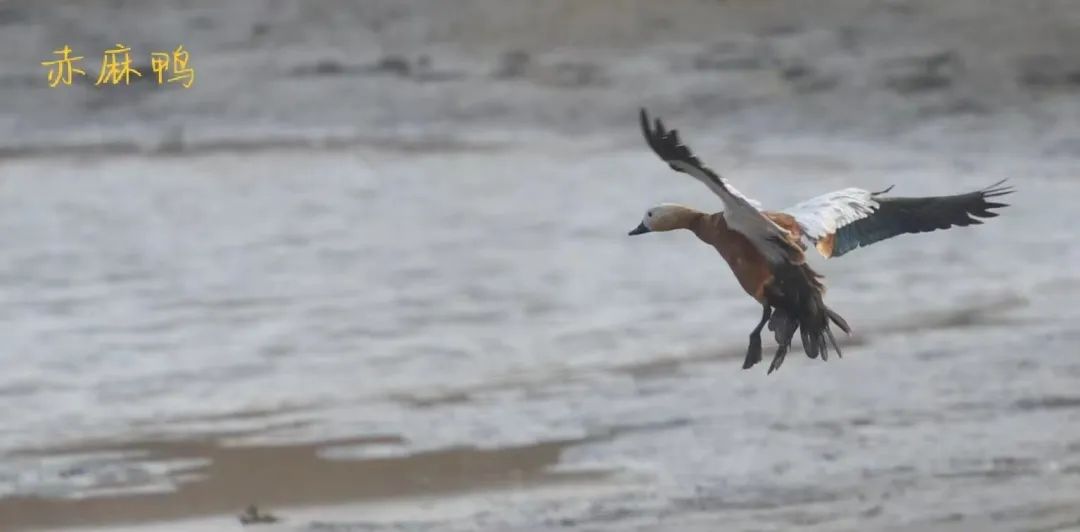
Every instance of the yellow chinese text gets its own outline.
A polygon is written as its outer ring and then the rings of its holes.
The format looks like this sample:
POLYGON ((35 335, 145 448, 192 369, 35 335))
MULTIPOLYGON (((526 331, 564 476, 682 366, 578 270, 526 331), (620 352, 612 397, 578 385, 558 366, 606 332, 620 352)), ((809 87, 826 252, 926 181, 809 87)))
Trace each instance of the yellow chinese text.
POLYGON ((173 76, 166 79, 168 83, 178 82, 185 88, 190 88, 193 84, 195 80, 195 72, 193 68, 188 65, 189 61, 190 55, 181 45, 172 51, 171 55, 165 52, 155 52, 151 54, 151 66, 153 70, 157 75, 157 81, 159 85, 166 81, 164 77, 165 73, 171 70, 173 76))
POLYGON ((83 60, 83 56, 77 56, 73 57, 70 55, 72 51, 69 45, 65 45, 62 49, 53 51, 53 54, 60 56, 60 58, 52 61, 44 61, 40 63, 43 66, 49 67, 48 78, 49 87, 55 87, 62 83, 65 85, 71 85, 73 74, 85 75, 84 71, 75 67, 73 62, 83 60))
POLYGON ((104 51, 100 73, 95 85, 100 85, 104 83, 116 85, 122 80, 126 86, 129 82, 132 74, 142 78, 142 74, 131 66, 131 60, 130 55, 131 49, 122 44, 117 43, 115 48, 104 51))

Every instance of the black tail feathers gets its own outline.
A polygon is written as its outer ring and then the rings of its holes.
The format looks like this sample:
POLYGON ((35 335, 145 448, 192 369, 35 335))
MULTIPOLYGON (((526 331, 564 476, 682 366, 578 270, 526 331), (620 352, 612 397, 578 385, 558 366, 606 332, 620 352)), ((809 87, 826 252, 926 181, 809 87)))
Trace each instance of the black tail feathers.
POLYGON ((835 312, 825 306, 825 311, 831 321, 838 326, 841 330, 847 334, 850 334, 851 330, 845 319, 843 318, 835 312))
POLYGON ((766 293, 768 304, 774 307, 768 328, 773 331, 779 347, 770 366, 769 374, 780 367, 796 331, 800 331, 804 350, 808 357, 828 359, 830 347, 838 356, 842 356, 840 348, 830 328, 830 321, 846 333, 850 333, 850 327, 840 315, 825 306, 822 296, 824 289, 819 280, 820 276, 805 264, 784 264, 773 269, 774 278, 766 293))

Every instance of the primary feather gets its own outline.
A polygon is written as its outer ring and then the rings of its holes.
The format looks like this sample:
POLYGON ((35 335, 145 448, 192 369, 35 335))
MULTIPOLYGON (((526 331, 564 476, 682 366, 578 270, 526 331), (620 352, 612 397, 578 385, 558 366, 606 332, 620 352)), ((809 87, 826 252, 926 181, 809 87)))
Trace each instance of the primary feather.
POLYGON ((803 236, 814 243, 829 242, 828 246, 818 248, 825 257, 837 257, 859 248, 906 233, 918 233, 982 223, 980 219, 998 216, 992 209, 1008 206, 991 199, 1012 193, 1013 189, 1001 181, 984 189, 959 195, 920 197, 882 197, 885 192, 873 193, 858 188, 849 188, 825 194, 800 203, 785 211, 795 218, 803 232, 803 236))

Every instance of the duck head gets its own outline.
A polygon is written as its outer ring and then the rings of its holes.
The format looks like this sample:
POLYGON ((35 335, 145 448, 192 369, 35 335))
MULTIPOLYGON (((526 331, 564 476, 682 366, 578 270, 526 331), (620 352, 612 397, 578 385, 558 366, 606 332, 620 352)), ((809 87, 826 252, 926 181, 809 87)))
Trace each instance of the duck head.
POLYGON ((662 204, 648 209, 641 222, 636 228, 629 232, 630 236, 653 232, 658 232, 689 228, 694 217, 699 214, 696 210, 678 204, 662 204))

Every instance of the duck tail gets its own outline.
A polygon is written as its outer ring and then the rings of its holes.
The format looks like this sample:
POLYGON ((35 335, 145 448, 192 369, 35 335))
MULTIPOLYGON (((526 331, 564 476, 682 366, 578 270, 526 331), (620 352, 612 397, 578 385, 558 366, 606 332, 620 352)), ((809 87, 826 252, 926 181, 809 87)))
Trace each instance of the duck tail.
POLYGON ((850 334, 851 330, 849 325, 847 324, 846 320, 834 311, 825 306, 825 311, 831 321, 847 334, 850 334))
POLYGON ((846 333, 850 333, 850 328, 844 318, 823 303, 824 287, 820 281, 821 277, 805 263, 795 264, 786 263, 773 268, 773 280, 766 292, 768 303, 775 308, 769 324, 769 329, 775 332, 777 342, 781 347, 770 371, 778 368, 796 331, 800 331, 803 348, 808 357, 827 360, 830 348, 839 356, 843 355, 830 327, 830 321, 846 333))

